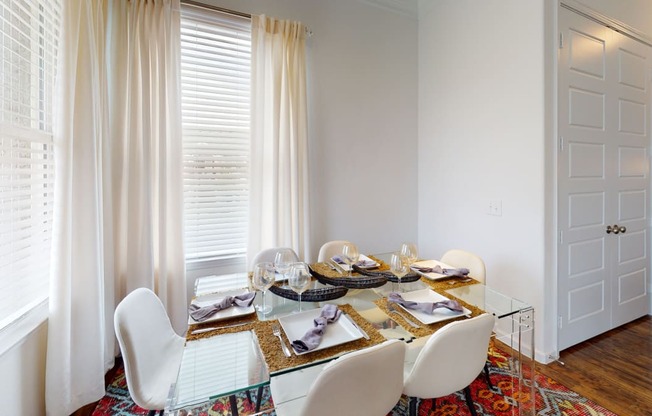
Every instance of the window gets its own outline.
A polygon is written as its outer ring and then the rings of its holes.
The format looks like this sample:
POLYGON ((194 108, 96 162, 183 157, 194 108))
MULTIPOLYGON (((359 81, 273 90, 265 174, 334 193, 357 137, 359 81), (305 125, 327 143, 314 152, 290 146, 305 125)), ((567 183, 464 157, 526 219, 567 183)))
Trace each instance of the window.
POLYGON ((251 36, 250 19, 182 3, 181 26, 181 78, 184 167, 184 207, 186 262, 217 260, 238 257, 244 258, 246 251, 248 212, 248 168, 250 137, 250 82, 251 36))
POLYGON ((0 5, 0 77, 2 81, 0 92, 0 329, 4 327, 47 299, 49 288, 49 264, 54 184, 52 123, 54 78, 59 34, 60 0, 4 0, 0 5))

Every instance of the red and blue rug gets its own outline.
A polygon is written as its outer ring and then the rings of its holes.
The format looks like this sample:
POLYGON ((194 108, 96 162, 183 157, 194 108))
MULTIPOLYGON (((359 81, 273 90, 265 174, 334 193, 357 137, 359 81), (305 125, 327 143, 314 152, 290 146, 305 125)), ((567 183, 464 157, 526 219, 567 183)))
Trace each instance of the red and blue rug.
MULTIPOLYGON (((494 389, 488 387, 483 377, 479 376, 470 386, 477 416, 505 416, 512 415, 516 400, 523 403, 532 403, 528 392, 514 395, 512 391, 514 387, 509 371, 509 355, 493 346, 489 350, 491 379, 494 389)), ((536 416, 616 416, 615 414, 549 378, 537 372, 535 376, 536 385, 535 390, 536 416)), ((97 416, 120 416, 147 415, 147 411, 135 405, 129 395, 123 369, 119 367, 113 379, 107 388, 106 395, 101 399, 92 415, 97 416)), ((433 400, 424 400, 419 403, 418 416, 470 416, 462 391, 449 396, 437 399, 433 407, 433 400)), ((223 416, 231 414, 229 400, 225 397, 198 407, 192 410, 192 416, 223 416)), ((237 400, 240 414, 254 413, 255 405, 247 399, 246 394, 239 394, 237 400)), ((403 397, 388 416, 402 416, 408 414, 408 397, 403 397)), ((266 387, 262 394, 261 410, 273 408, 273 402, 266 387)), ((256 391, 251 391, 254 401, 256 391)))

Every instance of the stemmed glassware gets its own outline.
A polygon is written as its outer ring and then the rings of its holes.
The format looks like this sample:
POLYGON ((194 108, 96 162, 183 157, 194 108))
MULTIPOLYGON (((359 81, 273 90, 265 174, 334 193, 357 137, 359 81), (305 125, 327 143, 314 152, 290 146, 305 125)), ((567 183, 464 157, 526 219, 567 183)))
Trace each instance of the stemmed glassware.
POLYGON ((418 250, 416 244, 407 242, 404 242, 401 247, 400 253, 406 260, 408 264, 407 265, 409 268, 418 258, 418 250))
POLYGON ((400 284, 402 277, 408 273, 409 267, 407 263, 407 259, 399 253, 392 253, 390 261, 390 271, 397 277, 398 281, 398 290, 400 293, 400 284))
POLYGON ((292 264, 297 260, 291 250, 287 249, 282 249, 276 252, 274 262, 274 267, 277 273, 283 276, 283 280, 287 279, 287 275, 291 270, 292 264))
POLYGON ((267 262, 258 263, 254 266, 253 279, 253 283, 254 287, 262 291, 262 304, 257 306, 259 311, 264 314, 268 314, 272 310, 272 306, 266 305, 265 298, 266 291, 271 287, 275 280, 274 269, 273 263, 267 262))
POLYGON ((355 244, 347 242, 343 245, 342 250, 342 254, 343 260, 349 267, 349 276, 352 276, 352 272, 353 266, 358 260, 360 256, 359 252, 355 244))
POLYGON ((291 289, 298 294, 299 302, 299 312, 303 311, 302 310, 301 297, 303 292, 307 290, 311 282, 311 275, 308 266, 304 263, 293 263, 290 274, 288 279, 288 283, 291 289))

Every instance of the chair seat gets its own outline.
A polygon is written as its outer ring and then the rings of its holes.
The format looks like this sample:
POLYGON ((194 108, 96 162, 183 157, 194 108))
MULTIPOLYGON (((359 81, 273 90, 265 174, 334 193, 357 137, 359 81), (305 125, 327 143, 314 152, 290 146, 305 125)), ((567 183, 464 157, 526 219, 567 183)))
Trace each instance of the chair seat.
MULTIPOLYGON (((307 394, 310 387, 327 363, 324 364, 312 366, 307 368, 272 377, 270 381, 270 390, 275 406, 283 405, 287 402, 292 402, 287 405, 291 407, 300 405, 307 394)), ((290 415, 293 413, 283 413, 290 415)))

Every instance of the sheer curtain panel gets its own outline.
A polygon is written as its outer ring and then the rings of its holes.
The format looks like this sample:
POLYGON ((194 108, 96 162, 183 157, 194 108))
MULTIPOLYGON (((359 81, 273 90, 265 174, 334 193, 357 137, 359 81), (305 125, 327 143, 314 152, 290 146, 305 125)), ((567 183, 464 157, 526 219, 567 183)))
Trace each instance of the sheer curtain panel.
POLYGON ((292 247, 302 259, 309 259, 309 208, 307 152, 307 123, 305 45, 305 26, 300 23, 279 20, 264 16, 252 16, 252 109, 251 176, 248 251, 248 265, 259 250, 271 247, 292 247))
POLYGON ((185 329, 186 303, 182 238, 182 207, 179 90, 179 0, 75 0, 64 2, 62 54, 58 71, 57 113, 54 134, 55 174, 55 194, 51 267, 50 308, 46 373, 46 406, 48 415, 67 415, 104 395, 104 372, 111 367, 116 352, 113 319, 114 306, 129 292, 138 287, 153 288, 162 300, 177 331, 185 329))

